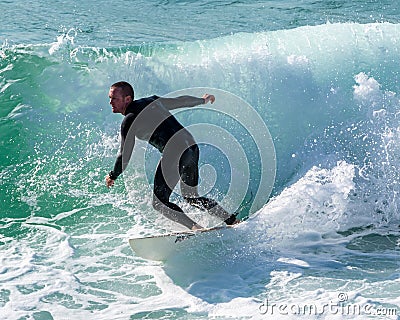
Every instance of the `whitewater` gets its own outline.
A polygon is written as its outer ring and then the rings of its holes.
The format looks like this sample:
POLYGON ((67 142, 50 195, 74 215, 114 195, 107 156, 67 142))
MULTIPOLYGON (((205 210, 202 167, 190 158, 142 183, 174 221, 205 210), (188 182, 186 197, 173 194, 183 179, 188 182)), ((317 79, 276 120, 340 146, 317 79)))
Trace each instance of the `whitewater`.
MULTIPOLYGON (((393 319, 400 319, 400 159, 400 79, 400 14, 393 4, 382 1, 361 2, 257 1, 242 2, 168 1, 137 1, 135 7, 123 10, 127 0, 118 5, 122 19, 116 20, 108 4, 68 2, 59 8, 0 1, 5 13, 0 34, 0 205, 0 319, 393 319), (177 112, 177 116, 201 142, 201 190, 248 219, 233 230, 228 230, 197 242, 165 262, 148 261, 136 256, 129 246, 128 237, 163 233, 181 228, 161 217, 151 207, 153 170, 160 156, 156 150, 138 144, 137 159, 110 191, 103 180, 112 167, 119 147, 119 127, 123 117, 112 114, 107 95, 110 84, 122 80, 134 84, 136 98, 154 94, 162 95, 214 93, 217 98, 215 106, 177 112), (142 22, 135 18, 134 8, 137 15, 150 11, 159 16, 142 22), (21 24, 17 18, 29 9, 31 21, 21 24)), ((203 223, 216 224, 204 212, 190 212, 203 223)), ((178 195, 173 200, 183 204, 178 195)))

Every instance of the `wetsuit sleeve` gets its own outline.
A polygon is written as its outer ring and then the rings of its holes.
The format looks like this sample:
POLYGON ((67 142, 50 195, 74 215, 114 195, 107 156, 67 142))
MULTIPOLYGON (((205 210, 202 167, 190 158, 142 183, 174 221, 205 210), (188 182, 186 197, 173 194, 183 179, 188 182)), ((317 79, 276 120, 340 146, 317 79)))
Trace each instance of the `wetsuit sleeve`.
POLYGON ((157 100, 157 102, 161 103, 166 109, 171 110, 179 108, 194 107, 205 103, 205 99, 191 96, 178 96, 180 97, 172 98, 164 98, 162 97, 157 100))
POLYGON ((118 153, 117 158, 114 165, 114 169, 109 173, 109 177, 113 180, 116 180, 118 177, 124 170, 128 164, 131 157, 135 142, 135 138, 134 134, 128 134, 130 128, 135 118, 133 114, 128 114, 124 119, 121 125, 121 142, 120 149, 118 153))

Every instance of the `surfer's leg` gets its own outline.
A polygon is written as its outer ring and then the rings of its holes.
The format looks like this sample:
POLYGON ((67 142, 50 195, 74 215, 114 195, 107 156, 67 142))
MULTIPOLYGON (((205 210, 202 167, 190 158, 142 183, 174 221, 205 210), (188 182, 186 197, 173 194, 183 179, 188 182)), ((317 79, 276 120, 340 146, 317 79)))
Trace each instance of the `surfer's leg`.
POLYGON ((188 217, 179 206, 169 201, 171 195, 173 190, 172 188, 175 181, 175 186, 179 180, 179 174, 175 179, 169 175, 167 183, 162 172, 162 162, 165 159, 161 159, 156 171, 154 182, 153 207, 162 214, 169 219, 173 221, 181 224, 185 226, 190 229, 197 228, 202 228, 198 224, 188 217))
POLYGON ((214 200, 209 198, 199 196, 195 198, 191 197, 185 199, 189 204, 196 207, 200 209, 207 210, 210 214, 219 218, 225 222, 226 224, 231 225, 237 223, 236 214, 231 214, 229 213, 223 208, 214 200))
POLYGON ((198 170, 199 150, 197 145, 194 145, 189 148, 183 153, 179 163, 179 168, 181 179, 181 189, 182 195, 187 202, 191 205, 207 211, 212 215, 216 216, 222 220, 226 220, 233 216, 225 210, 214 200, 204 197, 199 196, 198 191, 198 180, 199 182, 198 170))

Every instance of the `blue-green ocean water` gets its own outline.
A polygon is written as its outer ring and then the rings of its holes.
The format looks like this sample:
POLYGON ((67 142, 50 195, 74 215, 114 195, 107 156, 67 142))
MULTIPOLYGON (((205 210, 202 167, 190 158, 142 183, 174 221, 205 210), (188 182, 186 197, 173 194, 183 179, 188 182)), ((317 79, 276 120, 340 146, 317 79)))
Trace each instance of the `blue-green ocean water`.
MULTIPOLYGON (((0 1, 0 172, 0 319, 308 319, 400 319, 400 199, 400 124, 400 78, 400 6, 394 1, 152 1, 0 1), (268 127, 276 151, 276 177, 272 192, 246 223, 218 237, 211 237, 163 263, 147 261, 136 256, 127 243, 132 235, 156 233, 177 228, 160 218, 151 207, 150 173, 132 169, 111 191, 104 186, 104 177, 113 165, 118 148, 118 132, 121 116, 113 115, 108 104, 108 88, 114 81, 125 80, 134 84, 137 97, 155 94, 161 95, 191 87, 204 87, 231 92, 251 105, 268 127)), ((213 123, 234 135, 243 135, 242 130, 217 117, 213 123)), ((213 172, 218 174, 219 191, 223 191, 230 173, 218 168, 213 172)), ((250 178, 267 173, 264 168, 249 160, 250 178)), ((204 166, 202 179, 207 183, 209 166, 204 166)), ((184 114, 181 121, 189 123, 195 118, 184 114)), ((207 149, 203 149, 204 159, 213 157, 207 149)), ((221 107, 229 108, 228 102, 218 101, 221 107)))

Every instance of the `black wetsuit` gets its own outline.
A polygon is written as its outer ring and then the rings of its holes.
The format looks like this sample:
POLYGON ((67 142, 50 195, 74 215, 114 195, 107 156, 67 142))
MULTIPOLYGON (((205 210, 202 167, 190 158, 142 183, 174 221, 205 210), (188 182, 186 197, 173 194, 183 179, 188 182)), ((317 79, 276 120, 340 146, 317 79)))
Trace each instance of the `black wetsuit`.
POLYGON ((176 184, 181 180, 181 190, 183 198, 190 204, 207 210, 212 214, 217 216, 223 220, 234 218, 213 200, 199 196, 197 188, 199 179, 198 172, 199 149, 193 137, 177 120, 169 111, 176 108, 197 106, 204 103, 204 99, 187 96, 175 98, 160 98, 156 95, 133 101, 127 108, 121 126, 121 147, 113 170, 109 173, 109 177, 114 180, 121 174, 128 163, 135 143, 135 138, 147 141, 163 154, 156 171, 154 181, 154 191, 153 204, 154 208, 170 219, 192 229, 195 222, 185 215, 180 207, 173 203, 169 199, 176 184))

